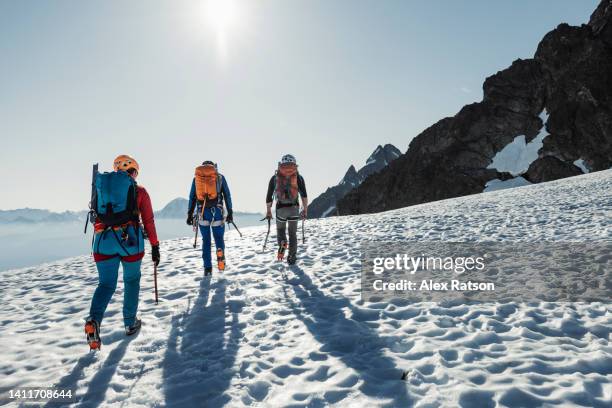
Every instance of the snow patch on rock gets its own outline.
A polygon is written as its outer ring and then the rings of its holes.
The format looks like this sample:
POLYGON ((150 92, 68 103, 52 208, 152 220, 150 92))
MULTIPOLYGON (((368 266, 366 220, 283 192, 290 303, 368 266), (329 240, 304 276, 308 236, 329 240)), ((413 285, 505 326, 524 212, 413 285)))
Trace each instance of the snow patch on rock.
POLYGON ((575 161, 574 160, 573 164, 582 170, 583 173, 588 174, 590 171, 585 162, 583 159, 579 159, 575 161))
POLYGON ((502 172, 507 172, 515 176, 522 174, 527 171, 529 167, 538 157, 538 151, 543 147, 543 139, 547 136, 546 129, 546 124, 548 120, 548 113, 544 109, 540 115, 543 125, 538 135, 530 142, 526 143, 525 135, 519 135, 511 142, 495 155, 491 163, 487 168, 496 170, 502 172))
POLYGON ((336 208, 335 206, 331 206, 331 207, 327 209, 327 210, 323 212, 322 217, 326 217, 332 213, 336 208))
MULTIPOLYGON (((543 140, 548 135, 546 132, 546 126, 549 116, 545 108, 539 116, 543 124, 537 136, 531 142, 526 143, 525 135, 519 135, 511 142, 495 155, 491 163, 487 168, 496 170, 500 172, 507 172, 515 176, 519 176, 527 171, 529 167, 538 157, 538 152, 543 146, 543 140)), ((513 179, 503 181, 498 179, 490 180, 485 186, 484 192, 488 192, 503 189, 523 186, 531 184, 522 177, 516 177, 513 179)))
POLYGON ((529 185, 532 183, 520 176, 508 180, 504 180, 496 179, 491 180, 486 183, 485 188, 483 192, 489 192, 518 187, 529 185))

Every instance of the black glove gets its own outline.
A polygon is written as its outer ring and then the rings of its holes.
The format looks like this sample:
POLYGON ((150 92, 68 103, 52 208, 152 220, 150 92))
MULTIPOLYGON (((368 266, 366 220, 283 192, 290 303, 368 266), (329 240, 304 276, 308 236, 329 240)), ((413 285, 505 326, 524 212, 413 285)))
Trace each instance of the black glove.
POLYGON ((155 266, 158 266, 160 262, 160 253, 159 244, 157 245, 152 246, 152 260, 155 266))
POLYGON ((187 215, 186 224, 191 226, 192 224, 193 226, 193 217, 191 213, 188 213, 187 215))
POLYGON ((229 209, 227 210, 226 223, 228 223, 228 224, 233 222, 233 210, 231 209, 229 209))

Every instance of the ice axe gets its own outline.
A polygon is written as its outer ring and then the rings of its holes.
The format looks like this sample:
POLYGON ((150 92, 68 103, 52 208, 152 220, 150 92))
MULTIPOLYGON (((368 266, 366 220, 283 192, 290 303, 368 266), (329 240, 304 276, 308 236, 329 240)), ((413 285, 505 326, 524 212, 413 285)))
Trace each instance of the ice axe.
POLYGON ((206 201, 206 199, 204 199, 202 203, 201 211, 195 211, 194 217, 193 220, 193 226, 195 233, 195 235, 193 247, 195 249, 197 245, 197 241, 199 226, 199 219, 201 216, 204 220, 204 213, 206 201))
POLYGON ((155 303, 157 306, 158 302, 158 294, 157 275, 157 266, 158 265, 154 264, 154 283, 155 299, 155 303))
POLYGON ((242 235, 240 231, 236 225, 233 220, 227 225, 231 225, 229 224, 233 225, 236 230, 239 234, 242 239, 242 235))
POLYGON ((193 246, 194 250, 195 249, 197 245, 197 241, 199 226, 199 219, 197 212, 193 215, 193 220, 192 222, 193 226, 193 230, 195 231, 195 236, 193 246))

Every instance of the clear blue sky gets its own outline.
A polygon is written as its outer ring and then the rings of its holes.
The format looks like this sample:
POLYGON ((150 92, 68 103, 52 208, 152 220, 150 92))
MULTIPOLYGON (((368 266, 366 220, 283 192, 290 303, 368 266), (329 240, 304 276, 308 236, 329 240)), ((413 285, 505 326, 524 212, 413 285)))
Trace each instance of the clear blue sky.
POLYGON ((482 80, 519 58, 531 58, 542 36, 563 21, 575 25, 587 22, 597 0, 444 1, 287 0, 236 1, 233 11, 216 10, 204 1, 92 1, 0 1, 0 173, 1 209, 28 207, 56 209, 84 209, 88 203, 91 163, 98 162, 107 170, 116 154, 131 154, 142 164, 139 182, 148 189, 157 210, 177 196, 187 196, 194 166, 207 159, 217 161, 230 184, 236 209, 263 211, 266 185, 282 153, 295 153, 312 198, 339 181, 350 164, 360 167, 376 145, 391 142, 404 152, 413 136, 443 117, 455 114, 463 105, 482 99, 482 80))

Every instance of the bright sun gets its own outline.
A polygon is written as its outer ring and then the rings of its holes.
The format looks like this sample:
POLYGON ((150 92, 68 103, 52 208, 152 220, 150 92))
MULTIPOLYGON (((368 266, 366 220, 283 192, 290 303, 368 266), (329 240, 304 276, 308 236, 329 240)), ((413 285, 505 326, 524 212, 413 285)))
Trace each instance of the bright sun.
POLYGON ((227 57, 228 38, 232 32, 236 31, 239 27, 241 18, 241 14, 238 6, 235 0, 207 0, 205 10, 205 15, 208 23, 213 30, 217 38, 217 43, 219 51, 222 57, 227 57))

